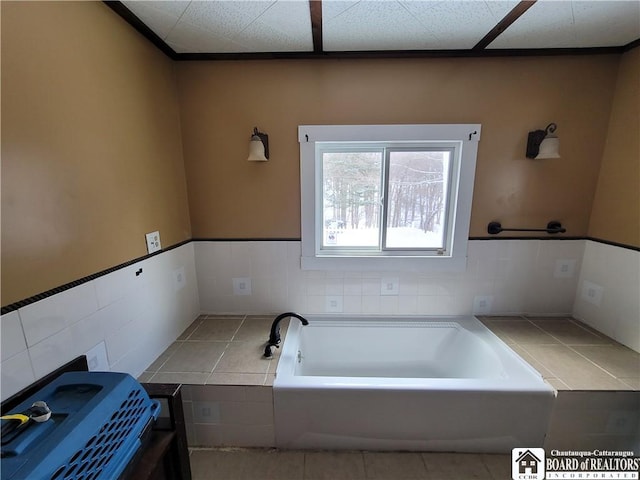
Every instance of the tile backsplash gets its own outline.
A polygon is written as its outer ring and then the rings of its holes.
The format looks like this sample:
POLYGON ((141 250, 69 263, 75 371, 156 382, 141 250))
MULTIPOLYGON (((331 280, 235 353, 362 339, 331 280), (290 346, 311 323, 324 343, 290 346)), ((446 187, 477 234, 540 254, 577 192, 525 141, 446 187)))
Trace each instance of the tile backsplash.
POLYGON ((571 314, 584 248, 584 240, 547 241, 543 240, 512 240, 490 241, 477 240, 469 242, 467 271, 461 273, 426 272, 313 271, 300 269, 300 241, 250 242, 195 242, 196 268, 202 313, 259 313, 296 310, 308 313, 362 313, 391 314, 458 315, 475 313, 490 314, 571 314), (234 295, 232 279, 240 277, 252 280, 251 296, 234 295), (573 273, 557 275, 558 260, 572 267, 573 273))

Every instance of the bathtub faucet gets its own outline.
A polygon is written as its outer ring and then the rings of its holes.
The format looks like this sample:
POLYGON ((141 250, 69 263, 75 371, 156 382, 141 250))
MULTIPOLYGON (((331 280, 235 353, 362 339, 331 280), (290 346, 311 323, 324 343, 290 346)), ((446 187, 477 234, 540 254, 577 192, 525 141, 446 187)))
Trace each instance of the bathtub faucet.
POLYGON ((272 347, 278 348, 281 340, 280 331, 280 321, 285 318, 289 317, 293 317, 299 319, 304 326, 309 324, 308 320, 301 316, 295 313, 291 312, 287 312, 279 315, 275 318, 273 322, 271 327, 269 339, 265 348, 264 357, 269 358, 273 356, 273 352, 272 347))

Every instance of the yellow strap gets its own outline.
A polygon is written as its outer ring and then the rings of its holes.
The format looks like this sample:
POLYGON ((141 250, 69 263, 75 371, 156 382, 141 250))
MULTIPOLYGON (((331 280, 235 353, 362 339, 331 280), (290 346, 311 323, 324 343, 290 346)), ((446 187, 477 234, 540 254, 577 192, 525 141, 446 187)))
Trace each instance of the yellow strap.
POLYGON ((10 414, 12 415, 7 415, 0 417, 1 420, 19 420, 21 425, 29 421, 30 417, 27 416, 22 414, 10 414))

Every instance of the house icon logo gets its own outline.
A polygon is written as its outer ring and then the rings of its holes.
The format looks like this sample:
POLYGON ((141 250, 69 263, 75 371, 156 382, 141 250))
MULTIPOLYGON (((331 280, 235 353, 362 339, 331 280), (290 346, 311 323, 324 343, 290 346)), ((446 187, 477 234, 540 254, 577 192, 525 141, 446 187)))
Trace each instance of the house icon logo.
POLYGON ((545 476, 545 451, 541 448, 514 448, 512 451, 512 480, 543 480, 545 476))

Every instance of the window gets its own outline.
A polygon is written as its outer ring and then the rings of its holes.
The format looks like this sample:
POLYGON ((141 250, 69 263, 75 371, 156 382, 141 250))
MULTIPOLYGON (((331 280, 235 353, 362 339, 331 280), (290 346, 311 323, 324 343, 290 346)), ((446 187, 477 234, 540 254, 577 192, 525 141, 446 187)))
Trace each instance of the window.
POLYGON ((302 213, 302 269, 416 269, 465 270, 466 254, 477 145, 480 135, 480 125, 397 125, 341 126, 300 126, 302 213))

